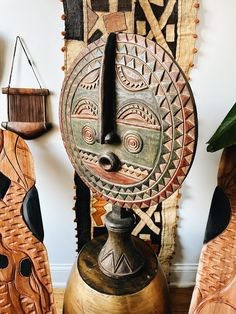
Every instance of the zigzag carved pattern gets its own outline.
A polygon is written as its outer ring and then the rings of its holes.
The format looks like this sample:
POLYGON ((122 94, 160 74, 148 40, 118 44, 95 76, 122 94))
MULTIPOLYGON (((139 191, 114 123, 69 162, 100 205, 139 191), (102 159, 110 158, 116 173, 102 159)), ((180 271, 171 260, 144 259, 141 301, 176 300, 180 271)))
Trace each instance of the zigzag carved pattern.
MULTIPOLYGON (((218 185, 224 192, 225 197, 227 197, 230 204, 231 212, 231 216, 229 222, 224 231, 208 242, 203 246, 200 258, 196 282, 189 313, 191 314, 206 313, 236 313, 236 300, 235 296, 236 288, 236 196, 236 145, 232 146, 224 149, 221 159, 218 174, 218 185)), ((220 210, 224 211, 224 207, 220 210)), ((217 223, 221 223, 219 220, 217 223)))
POLYGON ((215 239, 211 241, 208 245, 205 245, 202 251, 200 259, 201 266, 198 271, 197 286, 201 287, 202 298, 206 297, 206 295, 211 294, 219 290, 225 286, 230 280, 235 273, 236 265, 236 255, 233 253, 236 252, 236 212, 232 213, 232 214, 230 223, 225 231, 219 236, 215 239), (223 264, 224 271, 221 273, 221 268, 223 264))
MULTIPOLYGON (((141 36, 130 34, 117 34, 117 53, 116 64, 121 67, 127 67, 132 68, 143 77, 145 82, 156 98, 157 106, 155 114, 159 115, 161 122, 162 148, 157 147, 161 152, 160 156, 151 174, 139 184, 127 187, 122 184, 118 185, 114 182, 108 180, 88 169, 81 159, 74 144, 67 146, 69 142, 73 143, 73 131, 69 123, 63 124, 68 118, 67 113, 72 100, 66 97, 70 87, 70 82, 74 81, 75 74, 72 72, 64 86, 61 99, 62 125, 62 131, 65 145, 73 165, 89 187, 99 195, 103 195, 105 198, 122 207, 133 208, 145 208, 161 202, 172 194, 180 187, 190 168, 195 153, 196 139, 197 134, 195 106, 187 80, 173 59, 159 46, 153 42, 141 36)), ((96 54, 96 46, 98 55, 102 54, 103 49, 104 39, 100 39, 86 49, 83 56, 79 56, 77 65, 79 69, 83 69, 88 60, 92 61, 96 54)), ((136 85, 131 85, 134 90, 136 85)), ((138 83, 137 89, 141 88, 138 83)), ((76 72, 77 76, 81 75, 76 72)))
POLYGON ((22 216, 22 204, 26 194, 35 182, 34 176, 31 155, 27 146, 24 141, 15 134, 8 131, 2 132, 3 144, 1 152, 1 158, 0 169, 4 175, 18 182, 12 180, 4 198, 0 200, 0 252, 8 257, 9 264, 6 268, 1 269, 0 284, 0 299, 5 305, 1 304, 0 309, 4 306, 8 309, 3 313, 36 314, 54 314, 55 312, 47 253, 44 246, 32 233, 28 228, 22 216), (26 257, 29 258, 33 265, 31 277, 24 277, 19 274, 19 265, 21 260, 26 257), (14 158, 16 161, 17 168, 14 167, 14 158), (23 153, 18 155, 19 148, 23 153))
MULTIPOLYGON (((47 255, 46 251, 42 243, 34 237, 25 224, 22 217, 21 212, 22 202, 26 192, 16 183, 12 182, 8 193, 4 199, 4 201, 0 201, 0 227, 2 239, 5 247, 11 252, 15 252, 19 251, 24 252, 29 256, 33 263, 37 277, 37 283, 39 291, 39 295, 50 303, 46 305, 46 301, 43 302, 45 307, 44 309, 45 313, 55 313, 54 309, 53 301, 52 288, 47 255)), ((22 312, 27 314, 32 312, 32 309, 22 312)), ((25 310, 31 308, 28 305, 25 310)), ((25 297, 23 301, 26 301, 25 297)), ((21 291, 18 292, 20 295, 21 291)))
POLYGON ((91 214, 94 222, 96 226, 104 226, 104 222, 102 218, 103 217, 105 217, 105 215, 107 212, 106 208, 105 210, 105 206, 108 207, 106 206, 110 207, 109 206, 105 200, 103 198, 99 197, 93 197, 93 201, 91 210, 91 214))

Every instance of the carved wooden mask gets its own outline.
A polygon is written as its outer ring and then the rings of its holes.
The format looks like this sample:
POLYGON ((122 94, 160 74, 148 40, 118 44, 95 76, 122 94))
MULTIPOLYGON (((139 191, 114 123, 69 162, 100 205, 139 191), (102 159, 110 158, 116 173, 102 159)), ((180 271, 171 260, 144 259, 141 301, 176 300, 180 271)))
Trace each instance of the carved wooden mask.
POLYGON ((132 34, 110 34, 109 39, 103 38, 91 44, 78 56, 65 79, 61 95, 60 108, 61 132, 70 159, 79 175, 92 190, 121 207, 132 208, 144 208, 160 202, 170 196, 182 183, 190 168, 195 152, 197 129, 196 113, 194 101, 189 85, 184 75, 176 63, 165 50, 155 43, 141 36, 132 34))

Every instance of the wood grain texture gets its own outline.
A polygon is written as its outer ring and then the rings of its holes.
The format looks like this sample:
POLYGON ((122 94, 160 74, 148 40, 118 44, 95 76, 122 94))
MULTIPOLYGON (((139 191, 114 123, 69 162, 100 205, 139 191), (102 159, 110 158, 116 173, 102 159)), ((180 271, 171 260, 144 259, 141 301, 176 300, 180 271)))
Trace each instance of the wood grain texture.
POLYGON ((201 253, 195 288, 192 299, 189 313, 198 314, 198 313, 207 314, 215 313, 226 314, 236 313, 236 236, 236 145, 235 145, 228 148, 224 149, 221 159, 218 174, 218 185, 224 192, 229 201, 231 209, 231 215, 230 220, 225 230, 213 239, 204 245, 201 253))
MULTIPOLYGON (((194 288, 174 288, 170 287, 170 293, 171 313, 174 314, 187 314, 188 312, 190 302, 193 289, 194 288)), ((65 290, 63 289, 55 288, 54 291, 55 299, 57 310, 58 313, 62 313, 63 309, 63 302, 65 290)))
POLYGON ((15 314, 52 314, 56 313, 53 297, 51 280, 48 259, 46 250, 42 242, 37 239, 26 224, 22 214, 22 205, 27 194, 35 184, 35 179, 32 156, 27 145, 20 137, 13 133, 8 131, 0 131, 0 170, 3 175, 10 179, 10 184, 7 191, 0 201, 0 300, 1 304, 0 309, 0 313, 15 314))
POLYGON ((15 122, 9 121, 7 122, 3 122, 1 123, 2 127, 6 129, 17 134, 23 138, 28 140, 37 138, 38 137, 43 134, 51 128, 51 123, 39 122, 15 122))
POLYGON ((3 94, 16 95, 38 95, 45 96, 49 95, 49 91, 48 89, 44 89, 26 88, 17 88, 5 87, 7 88, 2 88, 2 92, 3 94))
POLYGON ((47 131, 51 128, 51 124, 46 122, 46 98, 49 94, 49 89, 16 88, 12 88, 8 87, 2 89, 2 93, 7 95, 8 118, 9 122, 1 122, 2 127, 15 133, 19 135, 25 139, 33 139, 38 137, 47 131))
MULTIPOLYGON (((65 294, 64 303, 64 314, 94 314, 100 312, 114 314, 128 313, 137 314, 149 314, 153 313, 166 314, 170 313, 169 302, 166 282, 162 271, 155 257, 155 267, 151 269, 151 267, 147 267, 145 271, 150 273, 150 278, 141 273, 129 279, 115 279, 105 276, 99 269, 97 262, 97 256, 101 246, 105 241, 98 239, 94 240, 94 245, 90 243, 83 249, 78 258, 78 262, 74 264, 68 283, 65 294), (146 285, 141 283, 140 279, 146 281, 146 285), (100 245, 97 245, 100 240, 100 245)), ((147 260, 148 264, 151 261, 147 260)))
MULTIPOLYGON (((79 255, 77 264, 79 272, 82 278, 89 286, 98 291, 105 294, 124 295, 135 293, 145 288, 152 280, 155 276, 157 271, 162 271, 158 264, 156 256, 149 246, 145 244, 145 242, 141 240, 136 237, 132 237, 133 244, 140 253, 145 261, 145 263, 140 271, 134 275, 128 276, 128 280, 126 276, 119 276, 114 279, 114 277, 107 276, 101 269, 98 260, 98 256, 105 242, 106 236, 100 236, 93 240, 88 243, 84 249, 82 249, 79 255), (93 265, 89 267, 88 265, 93 265)), ((114 266, 118 260, 114 256, 113 264, 114 266)))

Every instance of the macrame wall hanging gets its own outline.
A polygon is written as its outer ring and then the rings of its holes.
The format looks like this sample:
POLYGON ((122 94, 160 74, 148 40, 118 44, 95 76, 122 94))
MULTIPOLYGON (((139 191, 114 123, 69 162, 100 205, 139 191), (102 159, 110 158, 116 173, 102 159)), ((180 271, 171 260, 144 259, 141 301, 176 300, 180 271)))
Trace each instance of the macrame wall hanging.
POLYGON ((47 123, 46 118, 46 99, 49 94, 49 89, 43 89, 38 78, 32 62, 29 57, 23 42, 18 35, 16 38, 12 61, 9 80, 8 87, 2 89, 2 93, 7 95, 7 99, 8 121, 1 124, 4 128, 18 134, 25 139, 33 139, 38 137, 47 131, 51 128, 51 123, 47 123), (18 42, 19 42, 31 68, 39 86, 38 90, 37 88, 12 88, 11 83, 18 42))

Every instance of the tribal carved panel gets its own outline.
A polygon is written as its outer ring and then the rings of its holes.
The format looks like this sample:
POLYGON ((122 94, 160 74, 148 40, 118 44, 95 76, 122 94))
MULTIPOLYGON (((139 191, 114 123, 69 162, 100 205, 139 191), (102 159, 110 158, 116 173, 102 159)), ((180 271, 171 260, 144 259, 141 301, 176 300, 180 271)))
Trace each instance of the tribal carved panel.
POLYGON ((35 179, 32 156, 25 142, 17 135, 8 131, 1 131, 0 134, 0 312, 10 314, 34 314, 56 313, 54 304, 51 280, 48 259, 46 250, 42 242, 43 238, 43 229, 37 191, 35 187, 35 179))
POLYGON ((196 141, 196 114, 194 102, 188 82, 182 72, 171 57, 158 45, 142 36, 131 34, 117 34, 117 41, 115 67, 116 110, 115 122, 120 143, 115 145, 99 144, 97 140, 99 129, 101 75, 100 73, 103 61, 105 39, 103 38, 90 45, 77 59, 70 73, 66 77, 61 96, 60 113, 62 134, 68 154, 77 172, 85 182, 93 191, 120 206, 133 209, 146 208, 161 202, 179 188, 188 172, 194 156, 196 141), (120 165, 119 170, 109 172, 105 163, 101 166, 102 161, 99 155, 104 151, 111 152, 118 157, 120 165))
POLYGON ((193 294, 189 313, 194 314, 229 313, 236 313, 236 222, 236 145, 224 149, 221 159, 218 174, 218 185, 215 191, 212 202, 206 230, 204 245, 202 249, 199 264, 196 280, 196 285, 193 294))

